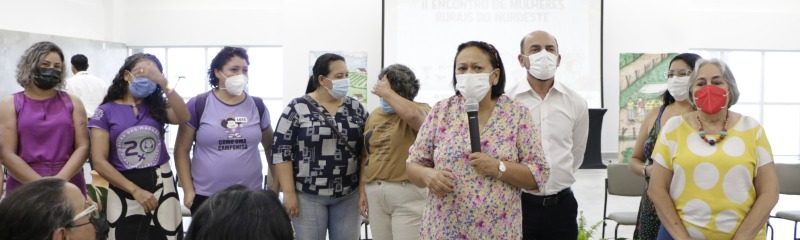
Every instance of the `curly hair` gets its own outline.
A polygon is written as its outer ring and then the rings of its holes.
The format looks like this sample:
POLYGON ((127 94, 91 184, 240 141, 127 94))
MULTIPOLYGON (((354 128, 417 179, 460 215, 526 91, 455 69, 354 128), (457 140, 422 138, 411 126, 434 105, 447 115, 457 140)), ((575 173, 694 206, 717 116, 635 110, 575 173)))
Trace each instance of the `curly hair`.
POLYGON ((61 77, 60 82, 54 89, 63 89, 64 85, 65 85, 64 76, 65 65, 63 64, 64 60, 64 56, 62 50, 54 43, 47 41, 37 42, 27 49, 22 56, 17 66, 17 73, 16 75, 18 84, 22 87, 25 88, 32 83, 40 63, 49 53, 54 52, 58 54, 62 63, 60 67, 61 77))
POLYGON ((401 64, 393 64, 388 66, 381 71, 377 79, 382 79, 385 75, 392 89, 401 96, 409 100, 413 101, 419 91, 420 85, 419 81, 412 70, 406 66, 401 64))
POLYGON ((217 88, 219 85, 219 80, 215 74, 215 70, 222 70, 225 64, 229 62, 235 55, 245 60, 248 65, 250 64, 248 55, 246 49, 238 47, 232 47, 226 46, 214 57, 211 63, 210 67, 208 71, 209 83, 213 88, 217 88))
MULTIPOLYGON (((117 100, 122 99, 128 91, 129 83, 124 78, 126 71, 130 72, 137 63, 141 61, 151 61, 155 63, 159 71, 163 73, 163 68, 159 60, 154 55, 143 53, 138 53, 128 57, 112 81, 111 87, 109 86, 107 93, 102 102, 103 104, 117 100)), ((144 104, 148 107, 150 115, 158 122, 163 125, 167 124, 166 109, 166 102, 163 96, 163 91, 160 86, 157 86, 156 91, 142 100, 144 104)), ((162 135, 165 130, 162 128, 162 135)))

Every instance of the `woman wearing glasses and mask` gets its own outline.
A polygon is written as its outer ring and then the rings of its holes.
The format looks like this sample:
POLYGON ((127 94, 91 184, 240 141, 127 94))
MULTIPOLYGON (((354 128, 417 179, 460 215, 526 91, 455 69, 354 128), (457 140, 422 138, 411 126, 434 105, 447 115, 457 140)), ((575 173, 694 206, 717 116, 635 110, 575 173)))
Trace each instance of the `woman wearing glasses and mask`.
MULTIPOLYGON (((670 61, 667 74, 667 90, 663 94, 663 104, 657 109, 651 110, 646 116, 640 128, 640 131, 630 161, 629 167, 632 172, 643 177, 648 181, 652 168, 653 161, 650 157, 654 145, 661 129, 668 119, 694 110, 689 100, 689 78, 697 60, 701 59, 699 55, 691 53, 684 53, 676 56, 670 61)), ((651 202, 646 196, 643 196, 639 208, 636 228, 634 232, 634 239, 654 239, 657 235, 660 224, 656 211, 651 202)))
POLYGON ((0 125, 2 134, 0 159, 7 168, 9 174, 6 191, 10 194, 21 185, 48 176, 52 176, 67 180, 78 186, 85 195, 85 181, 82 168, 87 158, 89 143, 88 134, 86 130, 86 114, 82 103, 79 99, 61 91, 64 85, 63 77, 64 67, 62 50, 52 42, 38 42, 26 50, 17 67, 17 81, 25 90, 4 98, 0 102, 0 125))
POLYGON ((169 161, 170 157, 164 142, 165 127, 166 123, 181 124, 188 120, 189 114, 183 99, 173 90, 167 88, 167 80, 162 73, 163 67, 154 55, 138 53, 128 57, 113 80, 102 103, 95 112, 89 123, 92 135, 92 157, 95 170, 110 183, 106 211, 107 219, 111 227, 109 239, 181 239, 183 234, 180 203, 169 161))
POLYGON ((78 187, 59 178, 47 177, 34 181, 20 187, 0 203, 0 239, 9 240, 43 240, 50 239, 54 240, 69 239, 87 240, 106 239, 107 226, 103 220, 97 217, 97 205, 87 205, 85 198, 78 187))

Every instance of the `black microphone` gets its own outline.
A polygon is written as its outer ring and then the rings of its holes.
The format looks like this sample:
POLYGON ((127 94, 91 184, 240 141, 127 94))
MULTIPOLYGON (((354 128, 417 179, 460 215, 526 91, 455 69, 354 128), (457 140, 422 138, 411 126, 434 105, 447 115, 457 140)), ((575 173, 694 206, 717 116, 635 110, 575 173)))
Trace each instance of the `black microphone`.
POLYGON ((480 135, 479 129, 478 114, 478 103, 467 103, 465 106, 466 112, 467 110, 469 129, 470 139, 471 145, 471 149, 473 153, 477 152, 481 152, 480 135))

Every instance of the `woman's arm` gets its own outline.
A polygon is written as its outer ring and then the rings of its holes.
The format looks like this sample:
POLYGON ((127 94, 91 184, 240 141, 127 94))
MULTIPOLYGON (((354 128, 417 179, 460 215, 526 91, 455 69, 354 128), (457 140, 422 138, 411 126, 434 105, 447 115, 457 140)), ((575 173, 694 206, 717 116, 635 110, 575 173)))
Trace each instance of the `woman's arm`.
POLYGON ((267 180, 266 178, 267 184, 267 188, 277 193, 281 192, 280 183, 276 177, 274 164, 272 164, 272 155, 273 135, 273 131, 271 127, 262 131, 262 136, 261 143, 264 150, 267 164, 268 171, 267 180))
POLYGON ((758 233, 765 225, 769 218, 770 212, 777 203, 779 196, 778 180, 774 163, 770 162, 758 168, 756 177, 754 181, 754 185, 756 193, 756 198, 754 203, 736 232, 733 239, 754 239, 758 233))
POLYGON ((0 128, 2 128, 3 135, 0 144, 4 146, 0 150, 0 159, 6 167, 11 175, 18 181, 24 184, 41 178, 41 176, 30 167, 21 157, 17 155, 16 150, 18 147, 18 138, 16 118, 16 114, 13 103, 13 96, 6 96, 0 103, 0 128))
POLYGON ((72 100, 74 108, 72 114, 75 132, 74 141, 75 146, 73 151, 65 165, 55 176, 68 181, 81 171, 84 165, 87 160, 89 148, 89 143, 87 123, 87 118, 84 106, 80 100, 76 97, 70 96, 72 100))
POLYGON ((634 145, 633 153, 630 159, 629 165, 629 169, 635 174, 640 176, 645 177, 649 176, 652 170, 652 166, 645 166, 645 159, 650 156, 644 156, 644 144, 647 139, 650 132, 655 122, 657 115, 661 108, 657 108, 650 111, 645 118, 640 127, 640 130, 637 136, 637 139, 634 145))
MULTIPOLYGON (((363 218, 368 218, 368 202, 366 192, 366 185, 367 183, 365 177, 365 172, 366 164, 368 157, 366 146, 366 144, 362 144, 365 148, 362 148, 361 158, 359 169, 359 183, 358 187, 359 195, 359 212, 363 218)), ((369 140, 365 140, 365 142, 369 140)))
POLYGON ((182 97, 173 89, 168 89, 168 81, 163 74, 157 68, 154 63, 148 61, 145 67, 133 69, 133 72, 146 77, 155 83, 158 84, 165 93, 167 100, 167 107, 166 111, 167 117, 167 121, 172 124, 182 124, 187 122, 190 118, 190 114, 182 97))
POLYGON ((424 121, 427 113, 423 111, 417 106, 417 104, 401 96, 392 90, 388 81, 384 76, 384 79, 379 80, 374 87, 372 92, 386 101, 394 109, 395 113, 413 129, 417 132, 424 121))
POLYGON ((406 171, 409 181, 420 187, 427 187, 431 193, 438 196, 442 196, 447 194, 453 192, 454 188, 453 181, 455 179, 455 175, 448 171, 438 170, 412 162, 407 162, 406 171))
POLYGON ((280 163, 274 164, 276 174, 282 191, 284 195, 284 206, 287 212, 290 217, 299 217, 299 206, 296 192, 295 188, 293 168, 291 161, 285 161, 280 163))
MULTIPOLYGON (((0 199, 2 199, 4 194, 5 189, 4 191, 5 181, 4 183, 5 177, 5 170, 2 164, 2 162, 0 159, 0 199)), ((3 145, 0 145, 0 149, 2 146, 3 145)))
POLYGON ((191 162, 189 156, 192 145, 196 133, 194 128, 190 127, 188 123, 180 124, 174 148, 174 152, 176 168, 179 180, 184 193, 184 204, 187 208, 191 208, 196 193, 193 185, 193 181, 191 173, 191 162))
POLYGON ((272 154, 271 161, 274 173, 284 197, 283 201, 284 207, 288 215, 293 218, 299 216, 299 205, 295 188, 294 173, 292 160, 296 151, 301 151, 295 146, 298 142, 297 133, 299 130, 299 121, 294 107, 297 102, 293 100, 284 110, 276 126, 272 142, 271 150, 272 154))
POLYGON ((500 160, 493 158, 482 152, 471 153, 469 157, 471 166, 476 169, 477 172, 482 175, 495 178, 521 188, 528 190, 538 190, 538 186, 534 179, 534 177, 528 167, 522 164, 508 161, 502 161, 506 168, 506 172, 501 175, 499 170, 500 160))
POLYGON ((174 124, 182 124, 186 123, 189 119, 189 112, 184 102, 182 97, 173 89, 166 93, 167 99, 168 100, 167 105, 170 106, 166 109, 168 122, 174 124))
POLYGON ((109 181, 109 183, 131 194, 135 199, 143 208, 145 212, 152 212, 157 206, 157 201, 153 194, 141 188, 121 174, 120 172, 111 165, 108 159, 109 149, 109 136, 105 129, 93 128, 91 130, 92 134, 91 138, 92 146, 91 150, 92 154, 92 158, 95 170, 102 176, 109 181))
POLYGON ((673 202, 669 194, 669 190, 673 173, 669 170, 659 164, 654 164, 653 172, 652 172, 647 192, 648 196, 657 210, 657 214, 661 222, 661 225, 665 227, 674 239, 691 239, 686 229, 677 213, 673 202))

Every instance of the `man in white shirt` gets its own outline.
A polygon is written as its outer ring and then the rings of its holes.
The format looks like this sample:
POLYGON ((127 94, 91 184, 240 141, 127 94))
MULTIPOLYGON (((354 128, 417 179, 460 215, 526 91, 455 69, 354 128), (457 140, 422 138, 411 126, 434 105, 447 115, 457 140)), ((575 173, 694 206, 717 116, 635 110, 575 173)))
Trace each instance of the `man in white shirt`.
POLYGON ((521 42, 521 52, 518 57, 520 65, 528 70, 527 80, 520 82, 509 91, 514 100, 528 107, 533 114, 535 123, 540 129, 540 137, 545 158, 550 165, 550 177, 544 187, 540 187, 538 193, 522 193, 523 229, 524 239, 576 239, 578 234, 577 223, 577 202, 570 188, 575 181, 574 174, 582 163, 588 135, 588 108, 585 100, 575 91, 556 81, 554 76, 561 59, 556 38, 545 31, 535 31, 525 36, 521 42))
POLYGON ((109 84, 101 79, 88 73, 86 70, 88 69, 88 58, 82 54, 75 54, 71 59, 73 77, 69 78, 66 82, 66 92, 75 96, 83 102, 86 110, 87 116, 92 117, 96 108, 99 106, 106 94, 109 84))

